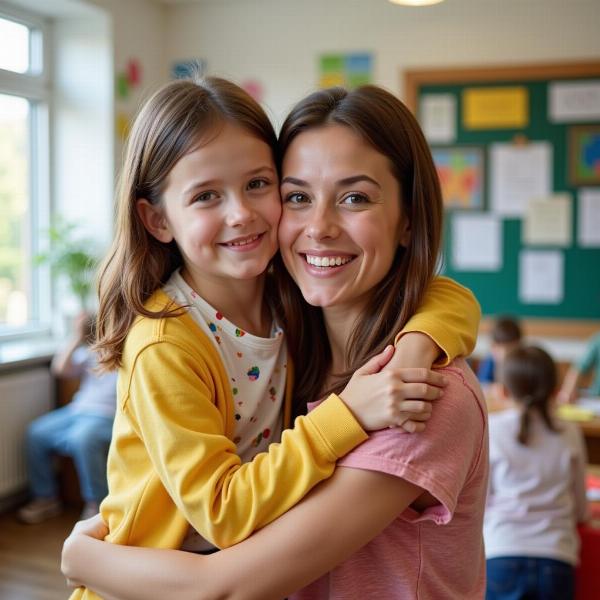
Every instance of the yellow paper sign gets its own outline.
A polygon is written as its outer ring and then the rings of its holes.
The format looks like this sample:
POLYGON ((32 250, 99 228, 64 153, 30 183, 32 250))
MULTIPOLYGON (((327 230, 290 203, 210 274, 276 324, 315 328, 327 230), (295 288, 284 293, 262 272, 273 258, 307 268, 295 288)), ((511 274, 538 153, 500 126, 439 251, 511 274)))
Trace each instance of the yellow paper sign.
POLYGON ((525 87, 496 87, 492 88, 469 88, 463 91, 462 97, 463 109, 463 125, 465 129, 523 128, 527 126, 529 118, 528 93, 525 87))

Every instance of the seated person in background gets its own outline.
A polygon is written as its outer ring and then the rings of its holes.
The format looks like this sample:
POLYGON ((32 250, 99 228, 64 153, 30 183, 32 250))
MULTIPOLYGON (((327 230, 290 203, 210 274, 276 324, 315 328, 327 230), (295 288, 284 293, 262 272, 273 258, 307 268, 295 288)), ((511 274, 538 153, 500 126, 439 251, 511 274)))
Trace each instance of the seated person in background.
POLYGON ((62 508, 53 467, 54 454, 69 456, 73 459, 80 483, 81 493, 85 503, 82 519, 97 514, 100 501, 107 495, 106 461, 111 438, 116 402, 116 372, 98 375, 93 370, 96 364, 95 357, 89 347, 94 340, 94 318, 84 313, 79 316, 75 324, 75 336, 63 352, 57 354, 52 361, 51 370, 56 377, 80 378, 80 387, 70 403, 37 418, 29 425, 26 441, 29 478, 33 499, 18 512, 19 520, 31 524, 39 523, 60 513, 62 508))
POLYGON ((557 398, 560 403, 574 403, 577 399, 577 391, 582 376, 586 375, 593 371, 593 377, 590 387, 585 391, 586 395, 596 396, 600 396, 600 333, 597 333, 589 342, 584 354, 576 365, 572 365, 565 376, 562 386, 557 398))
POLYGON ((582 433, 576 425, 568 422, 556 424, 551 413, 551 404, 557 383, 556 365, 545 351, 535 347, 520 347, 506 356, 500 376, 500 386, 508 409, 489 415, 490 474, 484 522, 484 535, 487 566, 487 600, 501 600, 519 598, 536 598, 568 600, 574 598, 574 567, 578 561, 579 540, 575 525, 586 518, 585 469, 587 460, 582 433))
POLYGON ((497 318, 491 331, 491 341, 490 354, 483 359, 478 366, 477 373, 478 378, 481 383, 494 383, 499 379, 498 368, 503 362, 506 355, 520 345, 522 336, 520 325, 514 317, 507 316, 497 318))

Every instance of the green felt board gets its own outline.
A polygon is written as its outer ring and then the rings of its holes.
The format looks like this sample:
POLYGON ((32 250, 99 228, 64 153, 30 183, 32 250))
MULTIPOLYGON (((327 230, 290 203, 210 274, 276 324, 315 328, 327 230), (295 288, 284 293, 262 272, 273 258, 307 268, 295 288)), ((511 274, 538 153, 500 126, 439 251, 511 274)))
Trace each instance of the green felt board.
MULTIPOLYGON (((504 314, 508 313, 526 317, 573 319, 600 319, 600 248, 582 248, 577 245, 577 227, 578 187, 570 185, 568 177, 568 160, 567 156, 569 128, 580 123, 556 124, 549 122, 547 110, 547 93, 549 81, 502 80, 491 83, 437 84, 419 86, 419 97, 429 93, 451 93, 456 97, 457 119, 457 140, 448 146, 472 145, 484 148, 485 162, 484 193, 484 211, 489 208, 489 182, 488 145, 494 142, 512 142, 516 134, 523 134, 529 141, 547 141, 552 144, 553 178, 553 191, 558 192, 570 192, 573 199, 572 238, 570 247, 558 249, 564 254, 564 296, 561 304, 522 304, 518 298, 519 252, 525 246, 521 244, 521 220, 516 218, 503 219, 503 264, 499 271, 486 272, 460 271, 453 269, 451 262, 451 225, 452 213, 460 209, 447 210, 445 218, 443 253, 443 273, 468 286, 475 293, 482 307, 484 315, 504 314), (466 130, 462 129, 462 111, 461 92, 467 88, 496 87, 500 85, 526 87, 529 97, 529 125, 524 129, 466 130)), ((533 249, 554 249, 553 246, 526 246, 533 249)), ((435 143, 434 148, 446 146, 435 143)))

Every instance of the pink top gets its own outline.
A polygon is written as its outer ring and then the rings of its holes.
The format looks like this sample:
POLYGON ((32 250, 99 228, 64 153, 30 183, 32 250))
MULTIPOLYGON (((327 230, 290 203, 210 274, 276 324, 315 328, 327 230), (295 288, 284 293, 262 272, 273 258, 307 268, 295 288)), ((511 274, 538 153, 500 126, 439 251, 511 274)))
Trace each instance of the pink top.
POLYGON ((377 471, 398 476, 419 486, 434 496, 440 502, 420 513, 409 507, 378 536, 334 570, 292 596, 293 600, 360 599, 369 598, 437 600, 446 599, 482 599, 485 594, 485 562, 482 529, 488 474, 488 437, 486 407, 475 376, 463 360, 458 360, 442 371, 449 381, 442 398, 436 402, 425 432, 420 434, 406 434, 393 429, 379 431, 340 461, 340 465, 377 471))

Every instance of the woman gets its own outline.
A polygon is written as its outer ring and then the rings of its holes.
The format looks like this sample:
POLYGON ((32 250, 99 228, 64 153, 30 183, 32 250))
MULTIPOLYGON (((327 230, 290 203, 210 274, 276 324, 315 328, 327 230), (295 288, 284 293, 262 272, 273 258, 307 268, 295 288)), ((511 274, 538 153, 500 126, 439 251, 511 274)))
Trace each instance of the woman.
MULTIPOLYGON (((394 429, 378 432, 344 459, 331 479, 319 485, 301 503, 241 544, 204 558, 180 552, 110 546, 76 532, 65 544, 64 568, 67 576, 104 594, 125 598, 280 598, 328 574, 297 594, 297 598, 364 597, 368 594, 390 598, 481 598, 484 593, 484 557, 481 531, 487 480, 487 428, 484 404, 475 379, 462 360, 444 370, 448 385, 424 433, 406 437, 394 429), (102 574, 92 567, 102 563, 102 574)), ((366 86, 350 93, 336 88, 315 93, 296 105, 284 124, 280 137, 283 211, 279 237, 282 258, 291 276, 284 274, 280 259, 277 264, 291 352, 299 371, 296 392, 299 405, 342 388, 355 368, 387 345, 418 306, 435 269, 441 235, 442 203, 436 172, 425 139, 413 116, 394 96, 374 86, 366 86), (304 311, 299 290, 311 307, 304 311)), ((101 538, 101 525, 96 521, 79 527, 101 538)))

